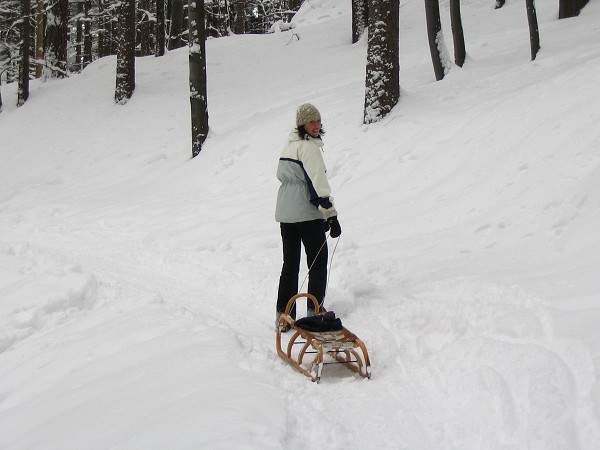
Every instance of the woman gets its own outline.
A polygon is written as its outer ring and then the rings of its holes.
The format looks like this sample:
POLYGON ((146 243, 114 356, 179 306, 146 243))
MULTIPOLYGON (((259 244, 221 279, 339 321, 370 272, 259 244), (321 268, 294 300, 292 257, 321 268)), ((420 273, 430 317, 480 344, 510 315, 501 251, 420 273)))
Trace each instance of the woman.
MULTIPOLYGON (((328 252, 325 232, 330 229, 330 236, 336 239, 341 233, 341 229, 334 206, 323 157, 323 149, 321 117, 317 107, 307 103, 298 107, 296 114, 296 127, 290 134, 288 142, 280 157, 277 172, 277 177, 281 183, 278 193, 276 209, 276 221, 280 223, 283 246, 283 265, 280 278, 276 311, 276 323, 291 297, 297 293, 302 242, 306 252, 309 275, 308 292, 314 295, 322 306, 324 300, 327 277, 328 252)), ((313 305, 309 302, 308 315, 314 314, 313 305)), ((295 307, 291 314, 295 319, 295 307)))

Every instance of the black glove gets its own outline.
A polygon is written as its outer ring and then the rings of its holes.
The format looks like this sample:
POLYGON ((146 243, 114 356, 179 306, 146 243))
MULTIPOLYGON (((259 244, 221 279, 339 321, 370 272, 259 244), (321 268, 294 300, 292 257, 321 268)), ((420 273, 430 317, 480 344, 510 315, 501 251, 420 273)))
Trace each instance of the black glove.
POLYGON ((330 231, 330 235, 332 238, 336 238, 340 236, 341 234, 341 227, 339 222, 337 218, 337 216, 334 216, 327 219, 327 223, 328 223, 330 231))

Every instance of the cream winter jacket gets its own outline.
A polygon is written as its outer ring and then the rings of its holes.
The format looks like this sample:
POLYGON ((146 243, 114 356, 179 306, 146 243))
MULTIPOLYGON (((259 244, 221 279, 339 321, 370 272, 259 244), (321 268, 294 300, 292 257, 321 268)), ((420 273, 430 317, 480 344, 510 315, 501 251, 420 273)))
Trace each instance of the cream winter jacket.
POLYGON ((277 169, 277 177, 281 183, 278 193, 275 216, 277 222, 292 223, 327 218, 338 215, 334 207, 323 157, 323 141, 319 138, 314 138, 307 134, 303 140, 299 135, 296 129, 290 133, 288 144, 282 152, 277 169))

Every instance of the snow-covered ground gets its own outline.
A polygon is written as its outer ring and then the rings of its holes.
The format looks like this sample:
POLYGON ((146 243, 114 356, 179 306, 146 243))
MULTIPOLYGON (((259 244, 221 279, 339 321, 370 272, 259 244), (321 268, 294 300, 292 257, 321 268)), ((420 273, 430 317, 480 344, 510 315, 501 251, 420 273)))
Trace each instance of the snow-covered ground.
MULTIPOLYGON (((350 1, 307 0, 296 17, 298 40, 288 31, 264 36, 239 36, 207 41, 211 133, 202 153, 191 161, 186 49, 137 60, 137 89, 125 107, 113 104, 115 58, 103 58, 67 81, 33 82, 30 101, 17 110, 14 85, 2 87, 5 109, 0 116, 0 448, 9 450, 60 449, 297 449, 301 448, 420 449, 600 449, 600 88, 600 3, 592 0, 578 18, 557 21, 557 1, 537 1, 542 50, 531 63, 524 2, 510 1, 498 11, 491 0, 461 1, 468 56, 464 69, 454 67, 442 82, 433 81, 422 0, 401 0, 401 101, 387 119, 368 127, 361 125, 366 40, 350 45, 350 1), (327 367, 320 385, 313 384, 280 361, 274 352, 274 307, 281 256, 279 230, 273 218, 277 182, 274 176, 278 155, 292 125, 297 104, 313 101, 321 110, 326 128, 326 158, 343 231, 333 262, 326 303, 366 342, 372 356, 373 378, 365 381, 342 369, 327 367)), ((442 1, 444 32, 451 51, 448 1, 442 1)))

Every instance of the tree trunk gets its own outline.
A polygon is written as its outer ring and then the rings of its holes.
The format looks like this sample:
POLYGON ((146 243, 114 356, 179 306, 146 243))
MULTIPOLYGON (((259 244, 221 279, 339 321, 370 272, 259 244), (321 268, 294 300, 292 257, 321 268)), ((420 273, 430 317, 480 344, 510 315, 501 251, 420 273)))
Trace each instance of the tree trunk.
POLYGON ((30 36, 31 30, 30 23, 31 5, 30 0, 21 0, 21 10, 22 20, 20 30, 20 55, 19 76, 18 91, 17 106, 22 106, 29 97, 29 73, 30 51, 30 36))
POLYGON ((183 5, 183 0, 172 0, 171 11, 169 34, 168 47, 169 50, 172 50, 183 47, 185 44, 181 37, 181 34, 183 30, 183 20, 184 16, 183 5))
POLYGON ((92 35, 91 31, 92 27, 92 20, 89 15, 91 7, 91 0, 86 0, 83 5, 84 20, 83 22, 84 26, 83 39, 83 69, 92 62, 92 35))
POLYGON ((155 56, 159 57, 164 55, 165 51, 165 5, 164 0, 156 0, 156 41, 155 56))
POLYGON ((367 9, 368 0, 352 0, 352 44, 356 43, 360 38, 366 27, 368 22, 367 9))
POLYGON ((460 0, 450 0, 450 7, 451 23, 453 36, 455 63, 457 66, 462 67, 464 63, 466 54, 463 30, 460 7, 460 0))
POLYGON ((444 58, 443 60, 442 49, 444 44, 443 39, 439 9, 439 0, 425 0, 426 17, 428 37, 430 50, 435 76, 438 81, 444 78, 445 73, 444 58))
POLYGON ((206 59, 205 41, 204 0, 200 1, 196 0, 188 0, 189 28, 190 32, 189 39, 189 73, 191 116, 192 144, 192 157, 197 156, 200 152, 209 130, 208 119, 207 96, 206 59))
POLYGON ((233 30, 235 34, 244 34, 246 30, 245 29, 245 10, 246 4, 245 0, 237 0, 234 4, 234 11, 235 15, 234 19, 233 30))
POLYGON ((120 34, 119 27, 119 20, 118 9, 116 13, 111 11, 110 16, 110 28, 111 32, 110 47, 110 54, 113 55, 117 54, 118 50, 119 32, 120 34), (116 14, 116 19, 115 17, 116 14))
POLYGON ((364 118, 364 124, 376 122, 386 116, 398 102, 400 93, 399 78, 399 0, 372 0, 369 8, 367 61, 366 70, 364 118))
POLYGON ((559 0, 559 19, 574 17, 578 15, 583 7, 588 3, 588 0, 559 0))
POLYGON ((526 5, 528 20, 530 36, 531 54, 531 61, 535 60, 537 53, 540 48, 540 43, 538 25, 536 14, 535 4, 535 0, 526 0, 526 5))
POLYGON ((150 2, 147 0, 139 0, 139 30, 140 56, 147 56, 151 54, 150 29, 150 16, 149 18, 150 2))
POLYGON ((40 78, 42 76, 43 66, 42 61, 44 58, 44 21, 45 15, 44 0, 36 0, 36 37, 35 41, 36 49, 35 55, 36 61, 36 70, 35 74, 36 78, 40 78))
POLYGON ((75 45, 76 52, 75 61, 71 68, 72 71, 80 72, 82 69, 82 57, 83 29, 83 21, 82 19, 83 7, 82 3, 76 3, 75 7, 77 18, 76 22, 75 45))
POLYGON ((68 76, 67 68, 68 18, 68 0, 56 0, 47 12, 46 29, 44 44, 45 44, 45 64, 43 74, 43 78, 62 78, 68 76))
POLYGON ((122 0, 118 9, 119 23, 119 31, 117 49, 117 67, 116 78, 115 101, 120 104, 125 104, 133 94, 135 87, 135 16, 135 0, 122 0))

